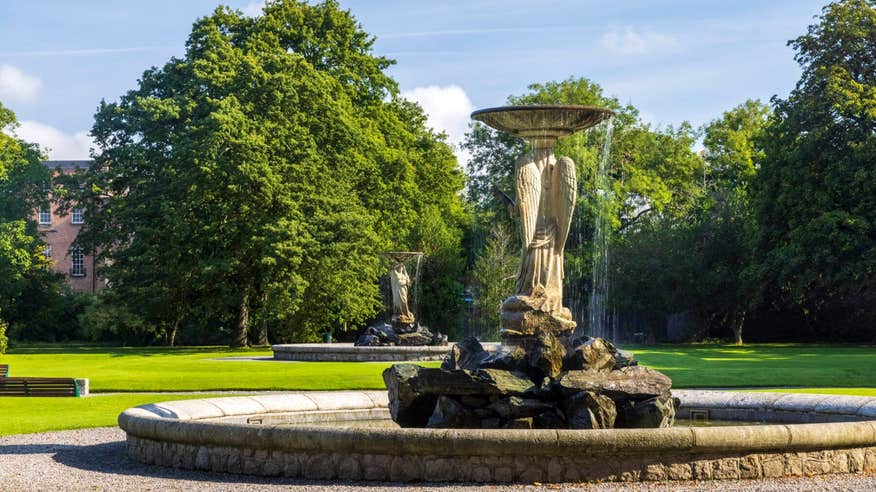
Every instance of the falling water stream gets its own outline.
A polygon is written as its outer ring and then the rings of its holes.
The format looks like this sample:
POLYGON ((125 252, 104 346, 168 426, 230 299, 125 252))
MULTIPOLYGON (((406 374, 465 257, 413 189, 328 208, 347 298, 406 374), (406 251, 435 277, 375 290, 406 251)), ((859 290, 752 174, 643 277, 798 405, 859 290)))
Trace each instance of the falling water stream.
POLYGON ((605 134, 603 148, 598 160, 595 178, 595 192, 592 199, 595 200, 592 248, 591 290, 588 306, 588 313, 587 334, 592 337, 611 338, 608 321, 607 313, 609 289, 609 252, 608 247, 611 229, 611 210, 612 190, 610 176, 610 156, 613 127, 613 119, 609 119, 605 124, 605 134))

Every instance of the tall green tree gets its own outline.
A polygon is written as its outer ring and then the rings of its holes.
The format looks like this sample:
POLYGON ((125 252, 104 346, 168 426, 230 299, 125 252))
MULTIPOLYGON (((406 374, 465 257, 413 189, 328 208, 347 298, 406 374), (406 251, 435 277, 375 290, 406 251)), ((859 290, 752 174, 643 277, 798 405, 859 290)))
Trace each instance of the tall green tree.
MULTIPOLYGON (((392 61, 372 54, 373 38, 363 31, 353 17, 333 0, 314 5, 288 0, 268 2, 262 15, 253 19, 223 7, 194 23, 185 55, 144 73, 138 87, 112 103, 101 103, 92 132, 102 151, 85 177, 89 185, 77 199, 86 204, 91 219, 80 235, 80 242, 94 248, 105 262, 104 272, 118 298, 156 325, 171 344, 178 328, 200 324, 205 332, 229 325, 232 346, 266 342, 268 327, 281 339, 311 340, 328 328, 358 324, 371 317, 377 306, 378 251, 392 247, 411 248, 413 240, 432 236, 414 229, 424 215, 438 215, 438 229, 456 230, 461 208, 455 196, 463 184, 451 152, 441 137, 426 130, 421 109, 400 99, 395 82, 384 71, 392 61)), ((441 247, 452 248, 452 237, 441 247)))
POLYGON ((482 253, 477 259, 472 269, 472 279, 477 292, 474 301, 475 307, 480 316, 481 331, 480 336, 488 340, 499 340, 501 305, 514 289, 515 280, 519 266, 519 257, 516 238, 508 227, 501 223, 497 223, 491 230, 482 253))
POLYGON ((795 58, 802 68, 801 78, 787 99, 773 99, 775 114, 763 140, 765 157, 754 187, 754 199, 759 227, 758 247, 761 251, 755 273, 764 287, 761 296, 781 306, 793 307, 809 321, 803 336, 829 335, 844 339, 873 339, 876 322, 876 185, 876 57, 876 4, 871 0, 841 0, 827 5, 807 33, 789 42, 796 52, 795 58))
POLYGON ((26 338, 36 338, 45 328, 45 320, 40 313, 50 304, 56 304, 62 292, 62 279, 51 271, 49 262, 43 255, 43 241, 39 234, 34 216, 39 208, 48 206, 51 198, 51 172, 42 163, 42 155, 37 145, 23 141, 14 134, 18 124, 14 113, 0 104, 0 313, 11 329, 26 338))
POLYGON ((748 100, 703 127, 704 159, 701 176, 693 176, 693 182, 702 188, 693 206, 681 215, 651 216, 619 238, 615 245, 617 257, 613 274, 616 300, 619 307, 647 320, 653 326, 661 326, 669 314, 687 313, 702 321, 705 331, 698 335, 722 337, 731 332, 736 343, 742 345, 743 328, 747 313, 756 304, 748 268, 752 260, 755 228, 750 211, 748 188, 763 157, 759 144, 770 113, 769 107, 758 101, 748 100))
POLYGON ((748 100, 706 125, 704 131, 705 158, 708 170, 704 179, 706 190, 703 206, 699 208, 699 227, 702 240, 703 270, 705 274, 694 288, 702 295, 702 313, 720 328, 729 327, 737 345, 742 345, 744 323, 749 310, 759 307, 760 301, 756 294, 750 267, 755 255, 754 240, 757 230, 750 204, 750 186, 764 157, 762 141, 771 113, 770 107, 757 100, 748 100))

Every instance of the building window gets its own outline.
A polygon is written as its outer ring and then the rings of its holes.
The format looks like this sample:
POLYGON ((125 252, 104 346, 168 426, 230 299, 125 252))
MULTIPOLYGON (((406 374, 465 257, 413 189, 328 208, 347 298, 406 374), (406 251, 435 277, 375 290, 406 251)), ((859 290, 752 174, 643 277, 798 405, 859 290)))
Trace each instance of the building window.
POLYGON ((84 210, 81 208, 72 208, 72 224, 84 224, 84 210))
POLYGON ((48 259, 48 258, 52 258, 53 253, 52 246, 51 244, 46 244, 43 249, 43 256, 48 259))
POLYGON ((81 277, 86 275, 85 266, 85 261, 83 249, 80 247, 76 247, 71 250, 72 263, 71 264, 70 275, 76 277, 81 277))
POLYGON ((51 211, 40 207, 39 212, 39 225, 51 225, 51 211))

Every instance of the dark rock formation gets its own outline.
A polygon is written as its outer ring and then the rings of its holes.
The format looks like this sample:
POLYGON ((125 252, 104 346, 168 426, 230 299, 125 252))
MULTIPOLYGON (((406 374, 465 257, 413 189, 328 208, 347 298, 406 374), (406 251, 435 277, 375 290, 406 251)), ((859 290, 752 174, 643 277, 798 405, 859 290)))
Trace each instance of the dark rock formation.
POLYGON ((369 346, 393 346, 398 344, 398 337, 396 333, 389 324, 384 323, 377 325, 369 326, 360 336, 355 345, 360 346, 366 345, 369 346))
POLYGON ((434 333, 418 323, 407 323, 393 322, 393 324, 384 323, 370 326, 363 331, 355 342, 355 346, 421 346, 432 345, 436 346, 447 345, 447 336, 440 333, 434 333))
POLYGON ((403 427, 424 427, 434 410, 438 398, 438 394, 428 394, 417 391, 412 385, 412 381, 416 379, 423 368, 412 364, 396 364, 385 370, 383 374, 383 378, 389 392, 389 408, 392 419, 403 427))
MULTIPOLYGON (((501 395, 513 395, 517 396, 538 393, 538 387, 527 376, 517 373, 493 369, 479 369, 474 371, 460 370, 448 370, 437 368, 426 368, 410 364, 396 364, 384 371, 383 378, 388 387, 400 380, 416 394, 421 394, 487 397, 501 395)), ((401 397, 407 396, 399 393, 401 397)))
POLYGON ((574 429, 606 429, 614 427, 617 413, 614 401, 609 397, 589 391, 584 391, 575 394, 564 401, 564 411, 568 427, 574 429))
POLYGON ((590 370, 574 371, 568 371, 556 380, 557 387, 564 393, 569 395, 583 391, 591 391, 606 395, 616 399, 629 399, 640 400, 668 394, 671 386, 671 380, 662 373, 639 366, 634 366, 617 370, 605 371, 590 370))
POLYGON ((442 362, 442 369, 455 370, 474 370, 483 367, 483 363, 491 356, 474 337, 467 337, 452 347, 449 356, 442 362))
POLYGON ((521 339, 520 345, 504 347, 502 351, 493 354, 487 353, 476 339, 468 338, 454 346, 441 368, 425 368, 410 364, 397 364, 384 371, 383 377, 389 391, 390 411, 393 419, 403 427, 521 429, 540 428, 603 429, 617 427, 667 427, 672 425, 679 402, 670 395, 671 380, 661 373, 638 365, 631 355, 620 352, 610 343, 599 338, 569 339, 558 338, 549 332, 540 332, 538 336, 521 339))
POLYGON ((533 345, 527 352, 529 363, 532 368, 537 370, 536 375, 545 377, 554 378, 558 376, 562 371, 566 350, 556 337, 551 332, 542 332, 537 337, 533 345))
POLYGON ((472 415, 472 411, 458 401, 450 397, 444 396, 440 396, 437 401, 435 408, 425 427, 434 428, 464 428, 476 426, 476 421, 472 415))
POLYGON ((553 406, 548 402, 535 399, 523 398, 513 396, 494 401, 488 408, 493 411, 500 417, 504 419, 515 419, 525 417, 533 417, 542 413, 552 410, 553 406))
POLYGON ((676 410, 680 402, 666 394, 638 402, 628 401, 618 409, 618 415, 616 427, 623 428, 637 428, 670 427, 674 422, 676 410))
POLYGON ((604 370, 611 370, 615 368, 616 362, 614 347, 609 343, 599 338, 591 338, 589 337, 585 340, 576 340, 576 345, 571 351, 570 357, 566 358, 566 370, 581 370, 590 369, 599 371, 604 370))
POLYGON ((526 352, 522 347, 503 347, 501 350, 489 356, 480 366, 484 368, 490 368, 510 371, 515 372, 527 372, 529 368, 529 363, 526 352))

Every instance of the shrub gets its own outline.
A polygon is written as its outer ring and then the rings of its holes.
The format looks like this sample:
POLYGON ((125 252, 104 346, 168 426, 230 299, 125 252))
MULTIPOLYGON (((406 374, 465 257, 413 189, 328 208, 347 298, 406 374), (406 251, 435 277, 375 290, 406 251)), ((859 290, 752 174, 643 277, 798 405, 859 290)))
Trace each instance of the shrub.
POLYGON ((96 301, 85 310, 79 317, 79 324, 81 328, 81 336, 85 339, 93 341, 109 341, 135 345, 142 345, 154 343, 160 338, 160 334, 155 330, 153 326, 136 313, 117 303, 112 302, 111 296, 99 295, 96 301))
POLYGON ((72 292, 66 289, 59 291, 34 289, 27 291, 23 301, 19 302, 17 316, 7 318, 9 322, 9 336, 12 340, 19 341, 48 342, 60 342, 74 340, 79 337, 80 330, 78 318, 93 301, 93 294, 72 292))
POLYGON ((7 324, 0 318, 0 355, 5 353, 8 346, 8 340, 6 334, 7 324))

